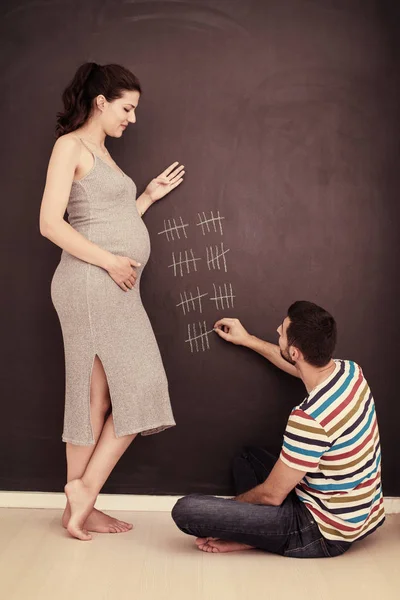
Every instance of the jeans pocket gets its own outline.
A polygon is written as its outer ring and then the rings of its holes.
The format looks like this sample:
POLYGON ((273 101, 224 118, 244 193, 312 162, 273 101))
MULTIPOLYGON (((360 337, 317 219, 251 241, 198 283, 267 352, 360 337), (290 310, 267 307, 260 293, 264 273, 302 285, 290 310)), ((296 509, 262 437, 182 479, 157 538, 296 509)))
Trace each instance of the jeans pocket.
POLYGON ((342 555, 344 553, 350 548, 351 544, 346 543, 342 544, 339 542, 326 540, 325 538, 322 538, 322 542, 327 552, 329 557, 334 557, 342 555))
POLYGON ((322 537, 315 540, 304 546, 297 547, 293 548, 289 548, 284 551, 284 556, 288 557, 299 558, 325 558, 330 556, 323 539, 322 537))

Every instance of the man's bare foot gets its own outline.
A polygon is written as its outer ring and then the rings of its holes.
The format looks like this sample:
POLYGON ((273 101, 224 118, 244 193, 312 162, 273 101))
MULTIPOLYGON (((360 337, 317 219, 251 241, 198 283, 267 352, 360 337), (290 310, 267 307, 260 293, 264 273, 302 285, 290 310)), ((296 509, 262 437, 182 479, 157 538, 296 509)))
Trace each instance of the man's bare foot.
MULTIPOLYGON (((119 533, 126 532, 132 529, 133 525, 129 523, 116 519, 94 508, 84 523, 84 529, 88 531, 100 533, 119 533)), ((62 518, 62 526, 67 529, 68 523, 71 516, 71 511, 68 503, 62 518)))
POLYGON ((71 508, 71 516, 67 525, 67 529, 71 536, 84 541, 92 540, 92 537, 84 527, 85 522, 89 516, 93 509, 96 497, 85 485, 81 479, 75 479, 66 484, 64 489, 71 508))
POLYGON ((205 537, 207 538, 196 538, 195 542, 197 546, 201 546, 208 542, 209 541, 215 541, 219 539, 220 538, 209 537, 205 537))
POLYGON ((241 543, 226 540, 222 540, 217 538, 208 537, 206 538, 196 538, 196 544, 199 550, 206 552, 213 553, 222 553, 254 549, 254 547, 241 543))

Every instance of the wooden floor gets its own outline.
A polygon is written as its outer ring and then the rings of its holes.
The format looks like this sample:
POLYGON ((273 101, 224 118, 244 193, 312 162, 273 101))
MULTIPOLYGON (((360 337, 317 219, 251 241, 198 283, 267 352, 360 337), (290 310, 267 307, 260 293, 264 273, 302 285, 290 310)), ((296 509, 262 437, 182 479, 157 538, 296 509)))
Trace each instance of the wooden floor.
POLYGON ((57 510, 0 509, 0 599, 5 600, 189 600, 306 600, 398 600, 400 596, 400 515, 389 515, 383 527, 370 537, 355 545, 343 556, 331 559, 289 559, 258 551, 248 551, 234 554, 212 555, 198 551, 194 545, 194 539, 180 532, 175 526, 168 512, 113 512, 114 516, 133 522, 136 526, 132 532, 116 535, 94 534, 92 542, 80 542, 69 537, 59 524, 61 512, 57 510))

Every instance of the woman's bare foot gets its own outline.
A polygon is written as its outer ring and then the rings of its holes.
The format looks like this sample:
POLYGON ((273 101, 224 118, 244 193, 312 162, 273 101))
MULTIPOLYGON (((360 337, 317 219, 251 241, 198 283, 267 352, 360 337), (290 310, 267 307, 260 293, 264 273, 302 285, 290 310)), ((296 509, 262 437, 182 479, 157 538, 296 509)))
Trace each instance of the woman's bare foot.
POLYGON ((67 529, 71 536, 84 541, 92 540, 92 537, 84 527, 85 522, 89 516, 93 509, 96 497, 85 485, 81 479, 75 479, 66 484, 64 489, 71 508, 71 516, 67 525, 67 529))
MULTIPOLYGON (((84 529, 88 531, 100 533, 120 533, 130 531, 133 527, 133 525, 127 522, 122 521, 112 517, 94 508, 84 523, 84 529)), ((67 529, 68 524, 71 516, 71 511, 68 503, 62 518, 62 526, 67 529)))
POLYGON ((199 550, 206 552, 213 553, 221 553, 239 551, 254 549, 254 547, 245 544, 232 541, 223 540, 216 538, 209 537, 205 538, 196 538, 196 544, 199 550))

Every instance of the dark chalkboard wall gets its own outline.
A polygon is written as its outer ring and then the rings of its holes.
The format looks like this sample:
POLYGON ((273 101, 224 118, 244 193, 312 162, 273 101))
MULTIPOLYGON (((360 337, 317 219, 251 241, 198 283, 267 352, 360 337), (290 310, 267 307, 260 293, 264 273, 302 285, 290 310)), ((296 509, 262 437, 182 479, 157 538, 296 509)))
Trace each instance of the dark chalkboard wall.
POLYGON ((278 371, 255 353, 226 344, 213 333, 208 336, 210 349, 190 352, 187 325, 204 321, 208 330, 219 316, 237 316, 254 334, 272 341, 288 306, 295 299, 311 299, 331 311, 338 320, 340 338, 336 356, 361 363, 376 399, 383 449, 384 486, 386 495, 400 495, 395 432, 400 416, 397 379, 399 347, 399 210, 398 143, 399 107, 398 64, 398 10, 394 3, 365 0, 240 0, 108 2, 62 0, 56 3, 3 2, 1 7, 2 157, 2 211, 1 376, 2 396, 0 488, 6 490, 62 491, 65 475, 64 445, 61 441, 64 393, 64 361, 61 331, 48 288, 61 251, 38 234, 38 214, 61 92, 79 64, 87 60, 122 63, 140 77, 144 90, 135 125, 121 140, 110 140, 109 149, 140 189, 175 159, 186 165, 185 184, 150 210, 145 219, 152 238, 152 256, 143 278, 142 295, 157 337, 166 368, 177 427, 155 436, 137 439, 120 462, 105 488, 106 492, 176 494, 192 492, 231 493, 230 460, 243 444, 261 444, 278 454, 289 410, 304 396, 303 385, 278 371), (198 260, 196 272, 173 276, 172 254, 192 249, 198 260), (213 284, 232 284, 235 308, 216 309, 213 284), (206 248, 224 243, 227 270, 208 270, 206 248), (202 313, 183 314, 180 295, 198 290, 204 295, 202 313), (223 237, 218 227, 203 235, 197 219, 204 213, 223 216, 223 237), (164 221, 188 224, 186 237, 167 241, 164 221))

